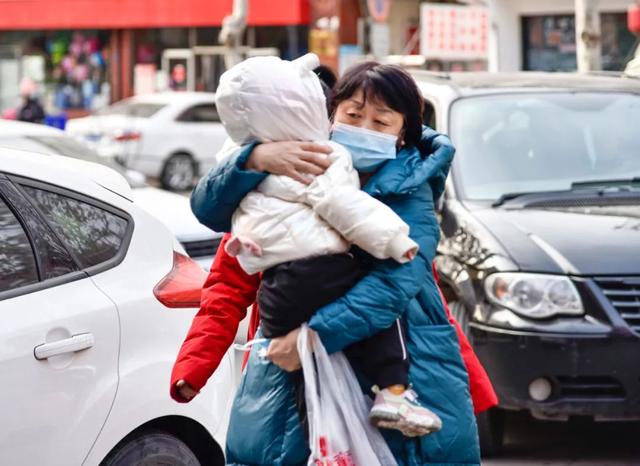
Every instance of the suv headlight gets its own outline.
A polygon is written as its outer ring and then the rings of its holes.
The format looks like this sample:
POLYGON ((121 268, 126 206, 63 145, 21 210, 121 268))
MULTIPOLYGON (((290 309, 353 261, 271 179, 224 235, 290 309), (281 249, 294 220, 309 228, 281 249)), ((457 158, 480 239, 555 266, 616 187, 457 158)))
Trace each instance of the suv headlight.
POLYGON ((496 273, 488 276, 484 283, 486 293, 489 300, 496 304, 507 308, 526 317, 533 318, 544 318, 559 314, 568 315, 582 315, 584 311, 581 299, 573 283, 568 277, 539 274, 519 273, 496 273))

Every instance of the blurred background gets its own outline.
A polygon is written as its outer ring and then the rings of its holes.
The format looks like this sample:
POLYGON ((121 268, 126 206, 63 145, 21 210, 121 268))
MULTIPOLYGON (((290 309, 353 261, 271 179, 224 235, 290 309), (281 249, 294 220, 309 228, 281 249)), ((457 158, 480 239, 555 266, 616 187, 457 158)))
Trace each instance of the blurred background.
MULTIPOLYGON (((215 91, 219 77, 225 68, 225 41, 232 41, 238 55, 274 54, 289 60, 310 51, 320 54, 323 62, 338 72, 366 56, 432 70, 455 71, 568 71, 577 69, 576 8, 590 8, 593 2, 598 40, 598 70, 622 71, 633 57, 637 41, 633 30, 639 28, 634 0, 602 0, 598 2, 563 0, 483 0, 421 2, 417 0, 245 0, 228 23, 235 30, 221 38, 222 22, 233 10, 233 0, 170 0, 30 1, 0 2, 0 111, 10 118, 21 103, 21 82, 25 93, 37 93, 47 115, 68 118, 83 116, 124 98, 134 95, 166 90, 215 91)), ((48 123, 62 126, 63 122, 49 119, 48 123)))

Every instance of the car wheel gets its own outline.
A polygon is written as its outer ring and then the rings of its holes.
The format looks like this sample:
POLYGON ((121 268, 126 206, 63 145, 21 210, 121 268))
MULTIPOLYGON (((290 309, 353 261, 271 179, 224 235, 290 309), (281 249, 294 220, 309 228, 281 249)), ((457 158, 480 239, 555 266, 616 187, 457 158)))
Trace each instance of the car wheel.
POLYGON ((173 154, 165 163, 160 180, 163 188, 173 191, 184 191, 192 188, 194 179, 196 175, 196 165, 192 157, 187 154, 173 154))
POLYGON ((103 460, 100 466, 154 466, 158 465, 171 466, 200 466, 200 462, 195 455, 184 442, 172 435, 161 431, 143 431, 125 440, 103 460))
MULTIPOLYGON (((477 415, 476 417, 481 451, 483 459, 493 456, 499 453, 502 447, 504 437, 505 415, 504 411, 494 407, 477 415)), ((449 306, 451 313, 458 323, 469 341, 473 342, 469 324, 469 315, 463 303, 459 301, 450 301, 449 306)))

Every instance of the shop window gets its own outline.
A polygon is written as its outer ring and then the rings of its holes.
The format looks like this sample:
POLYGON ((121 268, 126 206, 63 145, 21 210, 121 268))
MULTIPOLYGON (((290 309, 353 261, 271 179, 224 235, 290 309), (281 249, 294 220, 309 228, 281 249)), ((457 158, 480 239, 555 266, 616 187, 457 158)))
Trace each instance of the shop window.
POLYGON ((636 40, 633 34, 628 30, 626 13, 607 13, 601 15, 602 58, 602 70, 623 71, 628 61, 633 58, 633 53, 635 49, 636 40))
MULTIPOLYGON (((550 16, 534 16, 522 18, 523 42, 523 69, 537 71, 575 71, 577 67, 575 31, 575 17, 571 15, 552 15, 550 16)), ((623 71, 627 61, 631 58, 635 43, 635 38, 627 29, 625 13, 603 13, 601 17, 602 57, 602 69, 612 71, 623 71)))
POLYGON ((571 15, 554 15, 552 16, 536 16, 523 18, 523 55, 524 59, 523 70, 551 71, 574 71, 577 67, 575 33, 575 17, 571 15))

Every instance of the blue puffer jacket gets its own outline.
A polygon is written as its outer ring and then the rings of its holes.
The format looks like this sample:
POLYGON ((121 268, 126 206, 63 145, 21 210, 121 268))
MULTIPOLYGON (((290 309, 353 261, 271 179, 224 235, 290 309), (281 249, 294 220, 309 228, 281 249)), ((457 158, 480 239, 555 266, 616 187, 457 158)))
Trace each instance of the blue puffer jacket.
MULTIPOLYGON (((421 246, 416 260, 401 265, 392 260, 383 261, 375 260, 372 271, 340 299, 318 310, 309 323, 318 334, 329 352, 337 351, 391 326, 398 317, 404 318, 407 330, 407 343, 410 359, 410 380, 422 403, 437 412, 443 421, 443 430, 423 438, 407 438, 394 431, 385 431, 385 437, 401 466, 438 465, 480 465, 480 459, 476 425, 468 385, 468 376, 462 361, 455 329, 448 322, 431 269, 435 248, 439 238, 439 229, 434 211, 434 202, 442 193, 454 152, 448 138, 425 127, 419 151, 416 147, 401 149, 397 158, 388 162, 375 173, 363 189, 391 207, 411 228, 410 236, 421 246)), ((258 355, 258 348, 254 347, 234 403, 227 441, 227 462, 233 465, 305 466, 308 454, 294 402, 289 375, 258 355)), ((216 168, 200 181, 191 198, 192 209, 201 222, 218 231, 228 231, 232 214, 242 198, 262 180, 266 175, 241 169, 253 147, 248 147, 234 159, 216 168)))

